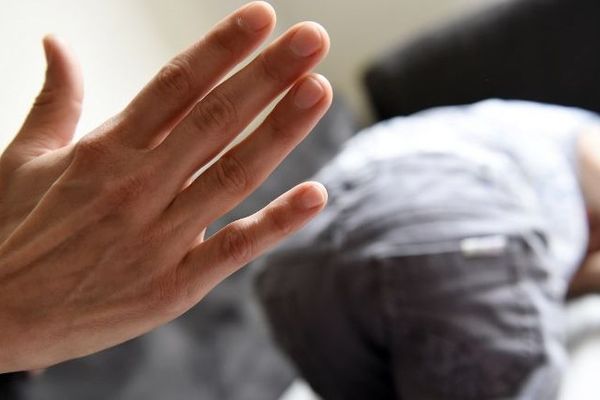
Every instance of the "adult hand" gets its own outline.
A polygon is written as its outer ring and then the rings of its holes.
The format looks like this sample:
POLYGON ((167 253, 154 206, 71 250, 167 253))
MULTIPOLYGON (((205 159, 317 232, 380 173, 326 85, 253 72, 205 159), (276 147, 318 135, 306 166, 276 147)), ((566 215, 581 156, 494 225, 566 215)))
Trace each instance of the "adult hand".
POLYGON ((327 80, 309 72, 329 49, 327 32, 316 23, 301 23, 291 28, 238 73, 220 84, 222 77, 264 41, 274 27, 275 13, 267 3, 254 2, 231 14, 198 42, 167 64, 124 110, 79 141, 70 143, 81 109, 82 87, 79 70, 70 53, 59 41, 51 37, 44 40, 48 66, 45 85, 25 123, 0 160, 0 372, 40 368, 102 350, 142 334, 173 319, 194 305, 219 282, 305 223, 322 209, 327 198, 321 185, 307 182, 288 191, 256 214, 230 224, 205 241, 202 235, 206 227, 249 195, 322 117, 331 102, 332 92, 327 80), (291 86, 290 90, 251 136, 233 148, 195 180, 194 173, 221 152, 271 101, 291 86))

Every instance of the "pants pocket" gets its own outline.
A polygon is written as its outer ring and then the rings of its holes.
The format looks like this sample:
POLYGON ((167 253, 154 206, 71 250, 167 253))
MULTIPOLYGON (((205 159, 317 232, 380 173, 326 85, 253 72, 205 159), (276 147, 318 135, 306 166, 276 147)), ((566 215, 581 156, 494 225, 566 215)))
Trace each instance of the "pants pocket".
POLYGON ((379 261, 383 263, 385 311, 388 319, 393 352, 393 363, 395 381, 400 398, 415 399, 495 399, 516 398, 530 375, 545 364, 546 358, 540 315, 528 292, 521 269, 525 262, 535 262, 519 239, 511 239, 504 251, 473 256, 462 251, 404 257, 388 257, 379 261))

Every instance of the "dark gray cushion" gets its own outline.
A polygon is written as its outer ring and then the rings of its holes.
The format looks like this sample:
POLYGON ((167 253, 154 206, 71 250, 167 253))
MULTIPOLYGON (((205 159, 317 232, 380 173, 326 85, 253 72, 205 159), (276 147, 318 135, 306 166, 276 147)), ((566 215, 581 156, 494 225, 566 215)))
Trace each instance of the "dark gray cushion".
POLYGON ((365 82, 377 116, 381 120, 400 115, 406 115, 436 106, 466 104, 489 98, 519 99, 579 107, 600 112, 600 23, 600 2, 596 0, 512 0, 493 7, 483 12, 452 22, 388 53, 376 61, 365 74, 365 82))

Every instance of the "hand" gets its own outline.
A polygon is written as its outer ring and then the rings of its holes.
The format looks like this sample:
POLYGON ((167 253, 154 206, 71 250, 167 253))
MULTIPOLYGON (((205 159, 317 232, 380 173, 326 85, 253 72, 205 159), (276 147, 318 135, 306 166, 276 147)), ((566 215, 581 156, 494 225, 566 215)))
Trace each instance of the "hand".
POLYGON ((168 63, 124 110, 79 141, 71 144, 82 101, 81 74, 71 54, 58 40, 49 37, 44 42, 48 65, 45 85, 25 123, 0 160, 0 372, 42 368, 69 359, 94 353, 142 334, 173 319, 194 305, 223 279, 307 222, 323 208, 327 194, 319 184, 305 183, 290 190, 256 214, 230 224, 205 241, 203 235, 205 228, 248 196, 323 116, 332 99, 331 87, 323 77, 308 73, 328 51, 329 43, 326 31, 315 23, 301 23, 291 28, 238 73, 218 85, 223 76, 262 43, 274 28, 274 12, 268 4, 255 1, 226 18, 197 43, 168 63), (290 91, 251 136, 233 148, 195 180, 193 174, 212 160, 268 104, 289 87, 290 91))

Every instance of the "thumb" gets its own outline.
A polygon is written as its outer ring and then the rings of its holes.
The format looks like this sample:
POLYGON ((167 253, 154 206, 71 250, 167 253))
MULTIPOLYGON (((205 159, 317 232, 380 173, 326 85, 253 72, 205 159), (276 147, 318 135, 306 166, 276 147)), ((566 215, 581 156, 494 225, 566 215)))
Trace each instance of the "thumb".
POLYGON ((47 64, 46 76, 44 85, 14 142, 18 145, 21 155, 30 158, 35 157, 48 151, 62 147, 70 143, 80 116, 83 96, 83 81, 80 67, 75 57, 62 41, 50 35, 44 38, 43 43, 47 64))

